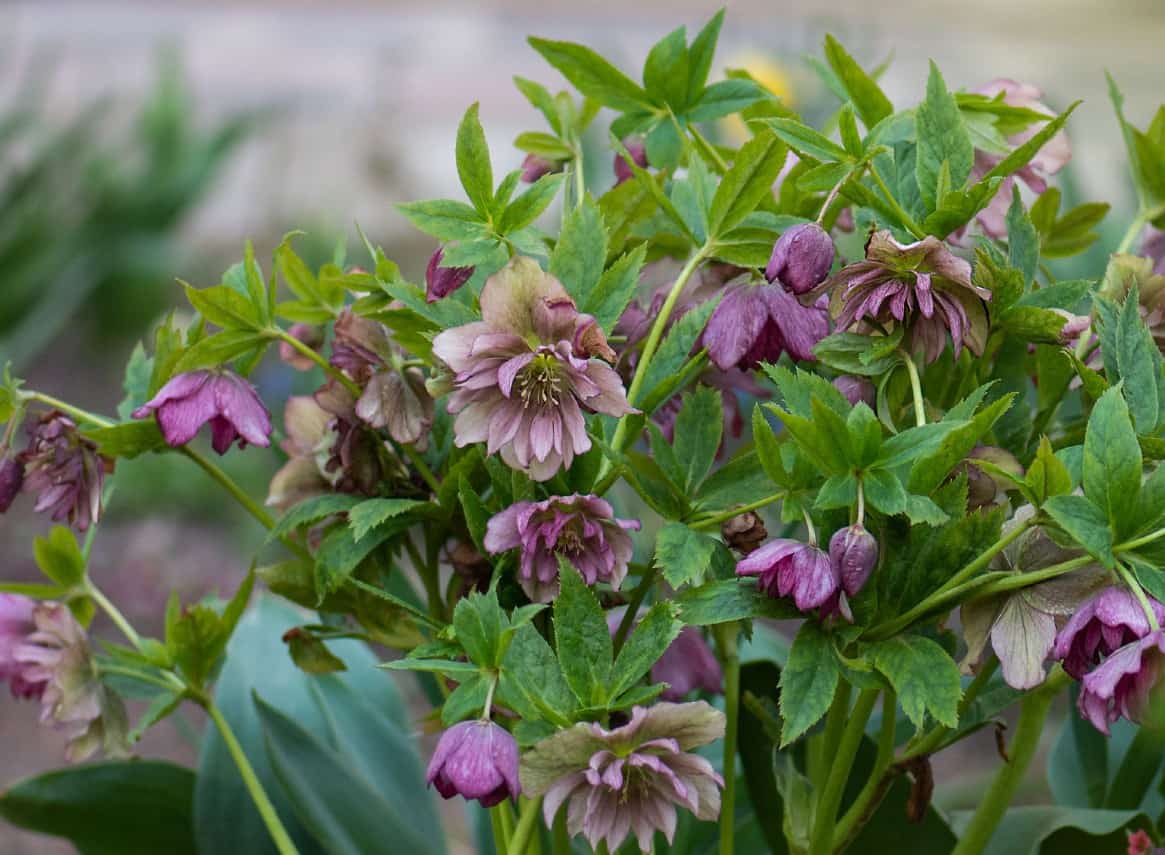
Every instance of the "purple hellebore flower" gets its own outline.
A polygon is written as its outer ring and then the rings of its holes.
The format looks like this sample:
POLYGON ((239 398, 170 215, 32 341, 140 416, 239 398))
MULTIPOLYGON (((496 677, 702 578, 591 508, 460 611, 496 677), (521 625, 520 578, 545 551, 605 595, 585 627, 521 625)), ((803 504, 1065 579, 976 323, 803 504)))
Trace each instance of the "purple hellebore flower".
POLYGON ((518 772, 519 752, 515 739, 508 731, 489 720, 460 721, 442 734, 427 770, 426 780, 446 799, 459 795, 466 799, 477 800, 486 808, 499 804, 508 798, 517 798, 521 791, 518 772))
MULTIPOLYGON (((314 350, 318 352, 324 342, 323 330, 319 326, 305 323, 295 323, 288 330, 289 335, 314 350)), ((281 341, 278 349, 280 360, 302 373, 310 370, 316 365, 311 359, 294 348, 285 341, 281 341)))
MULTIPOLYGON (((642 169, 649 167, 645 143, 639 138, 628 138, 623 140, 623 145, 635 165, 642 169)), ((633 178, 634 174, 622 152, 614 154, 614 170, 617 185, 633 178)))
POLYGON ((82 436, 73 420, 55 410, 41 416, 37 422, 29 427, 30 445, 19 455, 24 467, 23 490, 37 494, 34 511, 49 513, 52 521, 61 522, 66 520, 82 533, 101 516, 102 485, 107 462, 98 454, 96 445, 82 436))
MULTIPOLYGON (((1090 600, 1072 614, 1069 620, 1056 637, 1052 652, 1054 657, 1063 661, 1064 670, 1074 678, 1081 679, 1092 668, 1119 648, 1145 637, 1151 629, 1144 611, 1134 594, 1124 588, 1110 586, 1100 591, 1090 600)), ((1165 606, 1151 598, 1150 603, 1160 623, 1165 623, 1165 606)))
POLYGON ((285 438, 281 443, 281 448, 288 456, 288 460, 273 476, 268 488, 267 505, 285 510, 303 500, 330 490, 334 479, 328 477, 325 466, 329 457, 327 443, 329 435, 328 425, 333 417, 317 403, 313 396, 289 396, 284 411, 284 426, 285 438))
POLYGON ((349 307, 344 307, 333 326, 334 334, 330 364, 345 373, 362 387, 372 375, 390 362, 392 355, 392 345, 388 329, 378 321, 358 315, 349 307))
POLYGON ((583 834, 593 848, 603 839, 613 853, 632 832, 642 852, 650 852, 654 832, 662 831, 669 843, 673 840, 677 821, 676 806, 687 807, 700 821, 716 820, 720 811, 720 789, 725 784, 708 761, 690 750, 723 737, 726 716, 703 701, 680 704, 661 702, 649 708, 634 706, 629 723, 609 731, 594 723, 580 723, 539 742, 523 756, 520 771, 524 794, 531 799, 544 795, 543 816, 550 826, 562 805, 567 804, 566 823, 570 835, 583 834))
POLYGON ((479 298, 483 320, 443 331, 433 340, 433 353, 453 371, 453 389, 446 407, 455 415, 454 432, 457 447, 486 441, 488 454, 499 452, 508 466, 525 471, 534 480, 545 481, 591 447, 583 414, 584 409, 617 417, 636 411, 628 403, 620 376, 609 366, 591 356, 615 358, 594 318, 580 313, 559 281, 541 270, 536 260, 518 256, 487 280, 479 298))
POLYGON ((20 491, 24 481, 25 465, 19 455, 5 454, 0 460, 0 513, 6 513, 20 491))
POLYGON ((878 560, 879 547, 876 539, 862 525, 852 525, 838 530, 831 538, 829 545, 829 556, 839 580, 842 589, 846 595, 853 597, 863 588, 878 560))
POLYGON ((564 164, 560 161, 553 160, 528 152, 521 165, 521 180, 525 183, 534 183, 546 175, 562 171, 564 164))
POLYGON ((984 303, 991 298, 991 292, 971 283, 971 264, 951 253, 943 242, 932 236, 911 244, 899 244, 887 230, 872 234, 866 250, 866 259, 847 266, 825 281, 819 290, 832 292, 830 308, 835 317, 837 330, 849 330, 868 317, 885 325, 906 324, 912 352, 922 350, 927 364, 936 360, 943 350, 949 333, 956 358, 964 345, 981 357, 988 333, 988 318, 984 303))
POLYGON ((493 554, 516 548, 522 549, 518 577, 522 588, 533 602, 550 602, 558 593, 559 556, 568 559, 589 586, 604 581, 617 591, 625 577, 634 547, 627 531, 640 529, 639 521, 617 519, 610 504, 598 496, 574 494, 570 496, 553 496, 541 502, 519 502, 493 516, 488 523, 484 543, 486 550, 493 554))
POLYGON ((392 438, 398 442, 416 445, 423 452, 427 446, 428 433, 433 421, 434 403, 425 388, 425 377, 417 367, 408 367, 401 370, 390 368, 375 375, 370 379, 355 407, 355 413, 363 421, 373 427, 386 428, 392 438))
POLYGON ((133 412, 133 418, 142 419, 154 412, 166 442, 173 447, 179 447, 191 441, 203 425, 209 422, 212 429, 212 446, 218 454, 223 455, 237 439, 239 449, 250 443, 262 447, 269 446, 272 427, 270 415, 251 384, 233 372, 222 370, 198 370, 178 374, 165 384, 154 398, 133 412))
POLYGON ((758 588, 773 598, 792 595, 798 610, 807 611, 827 604, 841 588, 837 569, 827 554, 815 546, 790 539, 775 539, 736 563, 737 576, 758 576, 758 588))
POLYGON ((774 363, 786 352, 796 360, 814 361, 813 347, 829 333, 828 313, 823 305, 804 306, 780 284, 743 283, 730 288, 714 311, 701 338, 711 360, 722 371, 736 366, 747 372, 763 362, 774 363))
POLYGON ((476 269, 472 266, 448 267, 441 266, 444 253, 443 247, 438 247, 429 260, 426 270, 426 302, 433 303, 445 297, 462 287, 473 275, 476 269))
MULTIPOLYGON (((1057 173, 1071 159, 1071 148, 1065 131, 1061 129, 1049 139, 1030 162, 1014 174, 1004 178, 991 202, 976 217, 984 233, 993 238, 1003 238, 1007 235, 1006 215, 1013 199, 1013 188, 1016 178, 1020 179, 1035 193, 1043 193, 1048 187, 1044 176, 1057 173)), ((1001 78, 992 81, 975 90, 976 94, 1000 99, 1007 105, 1033 110, 1047 115, 1050 121, 1055 113, 1040 101, 1044 93, 1036 86, 1001 78)), ((970 180, 975 183, 1003 160, 1004 154, 976 150, 970 180)), ((1038 133, 1046 122, 1034 122, 1020 133, 1008 137, 1008 143, 1014 147, 1022 145, 1038 133)))
POLYGON ((16 648, 37 629, 32 616, 37 603, 30 598, 16 594, 0 593, 0 682, 8 681, 13 697, 29 699, 40 699, 46 681, 27 679, 27 670, 15 657, 16 648))
POLYGON ((1083 677, 1077 703, 1080 714, 1107 736, 1112 723, 1122 717, 1138 723, 1149 705, 1149 696, 1165 661, 1165 631, 1155 630, 1115 650, 1099 665, 1083 677))
POLYGON ((786 230, 775 243, 765 273, 766 279, 771 283, 779 281, 786 289, 797 295, 806 293, 818 285, 828 276, 833 263, 835 251, 833 242, 828 233, 817 223, 797 224, 786 230))
POLYGON ((853 406, 861 402, 873 409, 876 403, 876 391, 874 385, 866 378, 853 375, 842 375, 832 380, 832 385, 840 391, 849 403, 853 406))
POLYGON ((723 676, 720 664, 704 638, 696 627, 686 625, 651 668, 650 678, 653 683, 667 683, 669 687, 662 692, 661 697, 667 701, 678 701, 695 689, 716 693, 722 691, 723 676))

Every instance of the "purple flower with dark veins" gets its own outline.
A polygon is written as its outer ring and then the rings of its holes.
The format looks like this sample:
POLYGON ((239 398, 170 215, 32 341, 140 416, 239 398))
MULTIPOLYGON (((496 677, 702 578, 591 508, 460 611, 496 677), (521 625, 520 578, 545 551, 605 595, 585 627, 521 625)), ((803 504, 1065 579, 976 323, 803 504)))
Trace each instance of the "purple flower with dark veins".
POLYGON ((821 301, 813 306, 804 306, 780 284, 756 283, 749 282, 730 287, 713 313, 703 333, 702 340, 712 362, 723 371, 735 366, 746 371, 753 369, 763 362, 776 363, 785 352, 797 360, 814 361, 813 347, 829 333, 828 314, 821 301))
POLYGON ((1083 677, 1077 703, 1079 713, 1104 734, 1108 735, 1110 725, 1122 717, 1138 724, 1148 708, 1150 695, 1165 662, 1165 631, 1156 630, 1115 650, 1099 665, 1083 677))
POLYGON ((971 264, 951 253, 943 242, 932 236, 911 244, 899 244, 888 231, 877 231, 867 245, 865 260, 848 265, 823 283, 819 290, 832 292, 830 307, 838 330, 861 329, 866 318, 884 326, 905 325, 911 352, 922 352, 927 363, 933 362, 942 353, 949 335, 957 358, 964 346, 980 357, 986 342, 989 323, 984 301, 991 299, 991 292, 971 283, 971 264))
POLYGON ((829 274, 835 255, 834 244, 828 233, 817 223, 797 224, 784 232, 775 243, 770 260, 765 270, 765 277, 771 283, 778 282, 791 292, 798 295, 806 293, 822 282, 829 274))
POLYGON ((639 521, 616 519, 611 504, 595 495, 554 496, 540 502, 519 502, 493 516, 488 523, 484 543, 486 550, 494 554, 515 548, 521 548, 518 580, 532 602, 550 602, 558 593, 559 555, 570 561, 589 586, 604 581, 617 591, 626 575, 628 563, 632 556, 633 544, 628 531, 640 529, 639 521))
POLYGON ((19 457, 24 466, 23 490, 36 494, 35 511, 48 513, 54 522, 67 521, 82 533, 100 518, 106 460, 98 454, 96 444, 82 436, 73 420, 59 412, 53 411, 41 416, 37 422, 29 426, 29 444, 19 457))
POLYGON ((861 402, 874 409, 876 400, 876 391, 874 385, 867 378, 851 375, 842 375, 832 380, 832 385, 839 390, 852 406, 861 402))
POLYGON ((455 415, 454 432, 457 447, 485 441, 488 453, 501 453, 503 461, 540 482, 550 479, 561 467, 569 468, 575 456, 591 449, 583 410, 617 416, 632 413, 619 374, 594 356, 611 359, 615 357, 593 317, 579 313, 558 279, 542 271, 535 260, 517 256, 486 282, 479 299, 483 320, 444 331, 433 340, 433 353, 453 371, 453 389, 446 407, 455 415))
POLYGON ((489 720, 463 721, 454 725, 443 733, 428 767, 426 779, 446 800, 458 795, 469 800, 478 800, 483 807, 489 808, 509 798, 517 798, 521 791, 518 772, 519 760, 518 746, 513 736, 503 728, 489 720))
POLYGON ((429 260, 426 270, 426 301, 432 303, 445 297, 462 287, 473 276, 475 268, 471 266, 447 267, 441 266, 444 254, 444 247, 438 247, 429 260))
POLYGON ((524 793, 529 799, 544 796, 543 815, 549 826, 565 803, 567 831, 573 836, 582 833, 593 848, 605 840, 609 852, 616 852, 629 834, 634 834, 641 852, 651 852, 654 833, 661 830, 669 844, 673 841, 677 822, 677 806, 688 809, 698 820, 716 820, 720 811, 720 790, 725 783, 708 761, 690 750, 725 736, 725 715, 703 701, 680 704, 661 702, 649 708, 634 706, 629 723, 609 731, 594 723, 580 723, 540 741, 522 757, 520 774, 524 793))
POLYGON ((239 448, 245 448, 248 443, 262 447, 269 446, 272 427, 269 413, 251 384, 235 373, 225 370, 199 370, 178 374, 165 384, 154 398, 133 412, 133 417, 140 420, 154 413, 165 440, 171 447, 179 447, 191 441, 203 425, 209 423, 212 430, 212 446, 218 454, 223 455, 237 439, 239 448))
POLYGON ((736 563, 737 576, 758 576, 758 589, 774 598, 792 595, 798 610, 808 611, 827 604, 841 588, 837 569, 827 554, 815 546, 790 539, 775 539, 736 563))
MULTIPOLYGON (((1062 660, 1065 671, 1077 680, 1083 678, 1085 673, 1119 648, 1147 636, 1151 629, 1146 615, 1135 595, 1126 588, 1111 586, 1100 591, 1081 607, 1074 611, 1067 623, 1057 635, 1052 653, 1055 658, 1062 660)), ((1165 606, 1150 597, 1150 603, 1159 623, 1165 623, 1165 606)))

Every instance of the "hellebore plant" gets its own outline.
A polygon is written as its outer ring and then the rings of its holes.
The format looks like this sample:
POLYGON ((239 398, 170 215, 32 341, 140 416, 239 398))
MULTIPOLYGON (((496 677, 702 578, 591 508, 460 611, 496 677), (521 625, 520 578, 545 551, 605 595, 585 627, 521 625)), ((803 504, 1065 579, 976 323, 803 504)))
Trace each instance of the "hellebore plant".
POLYGON ((31 547, 46 583, 5 583, 0 594, 0 679, 64 735, 68 759, 129 753, 143 731, 192 702, 210 721, 198 772, 141 760, 58 771, 0 794, 0 815, 97 851, 206 851, 271 844, 277 852, 444 852, 434 795, 469 803, 496 853, 879 852, 1038 852, 1052 836, 1065 851, 1146 851, 1161 841, 1158 792, 1165 725, 1165 275, 1165 110, 1144 131, 1127 120, 1115 82, 1111 88, 1139 205, 1105 267, 1083 256, 1109 206, 1091 202, 1061 212, 1062 193, 1047 183, 1068 164, 1069 109, 1055 114, 1033 85, 1004 80, 956 93, 932 64, 922 102, 898 105, 832 36, 817 67, 837 103, 819 131, 744 71, 712 76, 721 12, 690 41, 681 27, 651 49, 639 82, 581 44, 530 39, 572 90, 514 79, 545 125, 520 135, 500 177, 474 105, 456 130, 455 163, 465 197, 400 203, 396 208, 430 240, 428 267, 408 274, 365 238, 369 258, 308 267, 285 238, 265 274, 250 245, 217 285, 185 288, 193 319, 166 318, 130 359, 117 418, 94 414, 5 374, 0 392, 0 513, 28 504, 55 525, 31 547), (208 476, 269 535, 230 601, 170 602, 161 639, 139 633, 88 570, 123 465, 141 455, 165 455, 208 476), (956 810, 930 758, 967 740, 992 768, 972 810, 956 810), (1052 805, 1014 807, 1059 697, 1073 701, 1050 756, 1052 805), (271 462, 263 503, 202 450, 271 462), (273 372, 295 372, 303 393, 272 401, 273 372), (182 820, 135 827, 118 801, 182 820), (125 638, 119 643, 89 634, 97 611, 125 638), (748 137, 736 148, 717 132, 729 115, 748 137), (290 602, 282 625, 265 624, 276 596, 290 602), (121 696, 144 700, 130 729, 121 696), (616 114, 597 137, 601 107, 616 114), (249 606, 256 581, 271 593, 249 606))

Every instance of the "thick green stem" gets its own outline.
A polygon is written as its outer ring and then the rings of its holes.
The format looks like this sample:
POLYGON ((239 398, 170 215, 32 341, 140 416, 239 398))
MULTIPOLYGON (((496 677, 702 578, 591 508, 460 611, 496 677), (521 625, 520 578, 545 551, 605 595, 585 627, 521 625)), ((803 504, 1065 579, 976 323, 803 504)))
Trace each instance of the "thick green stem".
POLYGON ((829 755, 830 771, 823 788, 819 793, 809 851, 810 855, 830 855, 833 850, 833 839, 837 813, 851 769, 868 720, 879 694, 878 689, 865 689, 859 695, 835 751, 829 755))
POLYGON ((786 492, 780 492, 750 503, 692 521, 689 526, 696 529, 714 528, 724 522, 741 514, 756 510, 781 500, 785 497, 786 492))
POLYGON ((222 487, 254 518, 267 529, 272 529, 275 525, 275 520, 270 514, 244 491, 231 477, 216 464, 201 453, 187 446, 183 446, 178 451, 194 462, 222 487))
POLYGON ((538 816, 541 810, 542 798, 531 800, 524 800, 525 803, 521 806, 519 820, 513 832, 508 851, 509 855, 526 855, 531 836, 534 832, 538 816))
POLYGON ((730 855, 734 853, 736 762, 740 696, 740 664, 737 646, 738 627, 734 622, 716 626, 716 638, 720 649, 724 679, 726 722, 723 758, 723 778, 725 783, 721 801, 719 849, 720 855, 730 855))
POLYGON ((74 406, 64 401, 40 392, 31 391, 22 395, 26 401, 36 401, 57 410, 71 417, 76 421, 91 424, 97 427, 110 427, 114 425, 114 421, 74 406))
POLYGON ((1152 543, 1165 537, 1165 528, 1161 528, 1141 537, 1125 542, 1114 547, 1114 551, 1131 551, 1152 543))
POLYGON ((1084 566, 1096 562, 1091 556, 1081 556, 1061 563, 1037 570, 1020 573, 1012 573, 996 580, 985 586, 976 594, 976 598, 989 596, 1029 586, 1058 577, 1084 566))
POLYGON ((819 792, 823 789, 827 778, 850 711, 852 688, 849 683, 843 681, 837 686, 834 697, 827 715, 823 732, 819 738, 817 767, 811 777, 814 788, 819 792))
POLYGON ((833 837, 835 850, 843 850, 864 824, 885 791, 882 780, 894 759, 896 724, 896 694, 887 688, 883 696, 881 725, 875 762, 868 780, 851 806, 837 824, 833 837))
POLYGON ((493 836, 495 852, 499 855, 509 852, 509 841, 506 835, 501 813, 499 807, 489 808, 489 814, 493 836))
POLYGON ((908 353, 903 353, 903 360, 907 370, 911 387, 916 426, 926 425, 926 417, 919 373, 913 359, 908 353))
POLYGON ((246 787, 280 855, 298 855, 298 850, 289 835, 228 722, 213 701, 206 699, 204 706, 223 739, 238 769, 246 787))
POLYGON ((980 802, 951 855, 978 855, 984 851, 1009 805, 1037 749, 1051 703, 1069 678, 1062 670, 1056 670, 1040 688, 1026 696, 1021 703, 1019 721, 1010 746, 1010 759, 1001 766, 980 802))

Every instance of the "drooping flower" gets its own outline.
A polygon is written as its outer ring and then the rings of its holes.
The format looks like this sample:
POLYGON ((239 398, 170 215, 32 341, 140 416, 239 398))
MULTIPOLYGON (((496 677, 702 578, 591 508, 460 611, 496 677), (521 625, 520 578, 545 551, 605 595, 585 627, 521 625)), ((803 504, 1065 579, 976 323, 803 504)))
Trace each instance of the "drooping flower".
POLYGON ((813 347, 829 333, 828 313, 823 305, 804 306, 780 284, 748 282, 729 288, 714 311, 701 337, 712 362, 723 371, 735 366, 747 372, 763 362, 776 362, 784 352, 796 360, 813 361, 813 347))
POLYGON ((120 700, 105 688, 98 674, 85 632, 65 605, 53 602, 40 602, 34 607, 32 615, 35 628, 13 651, 13 657, 22 671, 22 678, 31 684, 40 684, 41 722, 53 724, 67 739, 66 757, 73 763, 85 760, 100 749, 110 756, 125 752, 126 714, 120 700))
POLYGON ((806 293, 822 282, 828 275, 833 263, 835 252, 833 241, 825 230, 816 223, 797 224, 786 230, 775 243, 765 273, 766 279, 771 283, 779 282, 784 288, 798 295, 806 293))
POLYGON ((327 456, 323 466, 324 474, 339 492, 376 495, 382 484, 407 480, 409 474, 390 445, 374 431, 366 427, 355 414, 356 401, 349 390, 334 379, 330 379, 314 396, 316 403, 331 416, 327 424, 327 434, 322 443, 327 456))
POLYGON ((760 516, 753 511, 749 511, 732 517, 724 522, 721 527, 721 533, 726 543, 731 547, 737 550, 743 555, 747 555, 755 551, 768 536, 767 530, 760 516))
POLYGON ((831 538, 829 546, 829 557, 835 568, 842 590, 850 597, 855 596, 864 586, 877 562, 879 550, 877 541, 872 534, 861 525, 851 525, 838 530, 831 538))
POLYGON ((830 306, 839 331, 861 326, 866 317, 884 325, 905 324, 912 353, 922 351, 927 362, 933 362, 943 351, 949 334, 957 358, 964 345, 978 356, 982 355, 988 332, 988 319, 984 302, 992 297, 990 292, 971 283, 971 265, 953 254, 942 241, 930 236, 911 244, 899 244, 887 230, 872 234, 866 250, 866 259, 847 266, 824 282, 820 288, 832 293, 830 306))
MULTIPOLYGON (((1067 623, 1055 638, 1053 655, 1062 661, 1064 670, 1076 679, 1081 679, 1087 672, 1120 647, 1143 638, 1151 629, 1146 615, 1135 595, 1126 588, 1111 586, 1100 591, 1081 607, 1073 612, 1067 623)), ((1150 597, 1150 604, 1160 624, 1165 622, 1165 606, 1150 597)))
MULTIPOLYGON (((646 169, 648 165, 646 146, 642 140, 637 138, 623 139, 623 145, 629 155, 632 162, 641 169, 646 169)), ((617 185, 633 178, 634 174, 625 157, 622 153, 616 153, 614 160, 614 170, 617 185)))
POLYGON ((720 810, 720 789, 725 784, 708 761, 690 750, 723 737, 726 716, 703 701, 680 704, 661 702, 649 708, 634 707, 629 723, 609 731, 594 723, 580 723, 539 742, 523 756, 520 771, 524 794, 531 799, 544 795, 543 816, 550 826, 562 805, 566 804, 566 825, 571 836, 582 833, 593 848, 604 840, 610 852, 616 851, 629 834, 634 834, 641 851, 650 853, 653 834, 660 830, 671 844, 677 823, 676 806, 687 808, 700 820, 716 820, 720 810))
POLYGON ((7 681, 14 697, 38 700, 45 686, 45 680, 28 680, 27 670, 15 657, 16 648, 36 629, 33 614, 37 604, 35 600, 16 594, 0 593, 0 682, 7 681))
POLYGON ((328 440, 330 435, 328 426, 333 416, 321 407, 312 396, 292 396, 287 399, 284 412, 284 430, 286 437, 280 446, 289 459, 273 476, 268 489, 266 505, 285 510, 305 499, 329 491, 336 478, 325 469, 329 456, 328 440))
POLYGON ((248 443, 262 447, 269 446, 272 427, 269 413, 252 385, 235 373, 225 370, 198 370, 179 374, 165 384, 154 398, 133 412, 133 417, 139 419, 155 414, 165 440, 171 447, 179 447, 191 441, 203 425, 209 423, 212 430, 212 448, 222 456, 237 439, 239 448, 245 448, 248 443))
POLYGON ((563 171, 564 166, 563 162, 549 159, 529 152, 524 159, 521 165, 521 180, 525 183, 534 183, 546 175, 563 171))
POLYGON ((832 380, 832 385, 839 390, 851 405, 864 403, 873 410, 876 400, 876 391, 872 383, 866 378, 853 375, 842 375, 832 380))
POLYGON ((651 668, 650 677, 652 682, 669 684, 660 696, 666 701, 678 701, 696 689, 710 692, 721 692, 723 682, 722 670, 719 662, 698 629, 692 626, 685 626, 651 668))
POLYGON ((445 297, 462 287, 474 274, 475 268, 471 266, 449 267, 440 266, 444 255, 444 247, 439 247, 430 258, 426 270, 426 301, 432 303, 445 297))
POLYGON ((79 531, 86 531, 90 524, 97 522, 101 514, 102 491, 106 462, 98 453, 96 444, 82 436, 73 420, 59 412, 53 411, 43 415, 29 427, 29 445, 19 456, 24 468, 22 489, 37 496, 34 511, 48 513, 54 522, 67 521, 79 531))
MULTIPOLYGON (((324 342, 324 335, 321 327, 305 323, 296 323, 289 328, 288 334, 308 347, 318 352, 324 342)), ((315 366, 315 362, 285 341, 281 341, 278 350, 280 358, 283 362, 302 372, 311 370, 315 366)))
POLYGON ((489 454, 500 452, 508 466, 526 471, 533 480, 545 481, 591 447, 582 410, 621 416, 632 412, 619 375, 610 367, 592 356, 614 356, 592 317, 578 313, 574 303, 558 280, 543 271, 533 259, 517 256, 485 283, 480 299, 483 320, 444 331, 433 340, 433 353, 454 371, 454 389, 446 406, 455 416, 454 433, 457 446, 486 441, 489 454))
POLYGON ((513 736, 503 728, 489 720, 460 721, 443 733, 428 767, 426 779, 446 800, 458 795, 469 800, 477 800, 484 808, 492 807, 509 798, 517 798, 522 791, 518 775, 519 759, 518 746, 513 736))
POLYGON ((1111 724, 1122 717, 1138 724, 1149 706, 1149 697, 1165 662, 1165 631, 1155 630, 1115 650, 1101 663, 1083 677, 1077 703, 1079 713, 1107 736, 1111 724))
MULTIPOLYGON (((1046 142, 1028 164, 1013 174, 1004 178, 991 202, 976 217, 984 233, 993 238, 1003 238, 1007 235, 1006 215, 1012 201, 1014 181, 1019 178, 1037 195, 1048 189, 1045 177, 1057 173, 1071 159, 1071 148, 1065 131, 1061 128, 1046 142)), ((999 97, 1007 105, 1031 110, 1046 115, 1050 121, 1056 114, 1040 101, 1044 93, 1036 86, 1002 78, 994 80, 974 90, 978 94, 993 98, 999 97)), ((1004 154, 976 149, 970 181, 977 182, 1004 159, 1004 154)), ((1047 122, 1037 120, 1019 133, 1009 136, 1007 141, 1010 146, 1017 147, 1034 137, 1047 122)))
POLYGON ((392 344, 388 329, 378 321, 358 315, 349 307, 345 307, 335 321, 330 364, 342 371, 361 387, 379 370, 391 360, 392 344))
POLYGON ((758 589, 774 598, 792 595, 798 610, 808 611, 826 604, 840 589, 840 580, 829 556, 816 546, 789 539, 775 539, 736 563, 737 576, 758 576, 758 589))
POLYGON ((393 439, 401 443, 415 444, 421 451, 425 450, 433 418, 434 403, 425 388, 425 377, 418 368, 411 366, 400 369, 390 368, 376 374, 369 380, 355 406, 356 415, 370 426, 387 429, 393 439))
POLYGON ((24 463, 19 455, 4 453, 0 458, 0 513, 6 513, 19 493, 23 484, 25 469, 24 463))
POLYGON ((496 554, 513 548, 521 548, 518 578, 523 589, 533 602, 550 602, 558 593, 559 556, 568 559, 590 586, 603 581, 617 591, 625 577, 634 547, 627 531, 640 529, 639 521, 617 519, 610 504, 598 496, 577 494, 569 496, 554 496, 540 502, 520 502, 491 517, 483 543, 488 552, 496 554))

